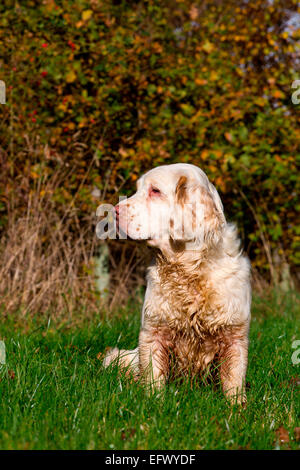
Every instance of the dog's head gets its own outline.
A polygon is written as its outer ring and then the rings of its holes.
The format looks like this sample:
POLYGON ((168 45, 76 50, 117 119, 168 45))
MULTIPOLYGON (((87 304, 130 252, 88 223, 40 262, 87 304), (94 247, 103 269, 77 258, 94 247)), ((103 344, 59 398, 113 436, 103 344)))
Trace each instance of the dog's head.
POLYGON ((137 240, 148 240, 149 244, 159 247, 167 244, 175 249, 187 249, 188 243, 192 250, 204 243, 212 243, 217 240, 220 229, 225 222, 222 203, 217 191, 200 168, 189 164, 174 164, 154 168, 141 177, 137 183, 137 192, 130 198, 119 203, 116 207, 116 215, 118 227, 131 238, 137 240))

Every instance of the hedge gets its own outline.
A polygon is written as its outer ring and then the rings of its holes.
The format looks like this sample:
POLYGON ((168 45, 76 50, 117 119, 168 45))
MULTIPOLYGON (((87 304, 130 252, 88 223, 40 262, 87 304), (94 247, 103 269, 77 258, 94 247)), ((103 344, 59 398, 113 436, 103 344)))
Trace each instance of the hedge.
POLYGON ((84 225, 86 213, 91 214, 99 203, 92 194, 93 187, 100 188, 102 202, 116 202, 119 194, 131 194, 139 174, 157 165, 178 162, 188 162, 201 166, 216 186, 224 202, 227 218, 238 223, 247 250, 254 266, 268 278, 279 276, 281 264, 286 263, 294 270, 297 263, 296 245, 299 241, 299 227, 296 223, 297 195, 299 184, 296 163, 299 158, 300 127, 299 106, 292 103, 292 82, 298 78, 299 55, 299 8, 297 0, 219 1, 178 1, 46 0, 42 2, 29 1, 4 1, 0 7, 0 79, 5 81, 7 92, 6 105, 0 105, 0 151, 2 168, 0 214, 1 228, 5 231, 8 207, 13 196, 15 211, 24 212, 28 195, 36 186, 36 181, 64 167, 66 171, 65 183, 50 194, 57 211, 63 212, 66 206, 73 204, 84 225))

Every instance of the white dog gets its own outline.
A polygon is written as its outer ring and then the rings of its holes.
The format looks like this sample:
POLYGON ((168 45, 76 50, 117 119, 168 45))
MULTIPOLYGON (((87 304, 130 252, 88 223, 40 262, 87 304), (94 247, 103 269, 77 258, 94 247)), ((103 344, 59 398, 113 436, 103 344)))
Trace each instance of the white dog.
POLYGON ((117 361, 121 367, 126 367, 151 386, 160 387, 165 383, 170 372, 170 358, 174 358, 176 370, 181 373, 202 374, 213 360, 219 364, 220 375, 224 392, 230 399, 240 403, 245 401, 245 379, 247 364, 251 298, 250 275, 250 264, 246 256, 242 254, 235 226, 226 222, 221 201, 217 191, 202 170, 191 164, 175 164, 153 168, 138 180, 136 194, 116 206, 116 217, 118 228, 136 240, 147 240, 149 244, 157 249, 155 263, 148 268, 147 283, 138 347, 131 351, 111 349, 104 359, 104 366, 108 366, 112 361, 117 361))

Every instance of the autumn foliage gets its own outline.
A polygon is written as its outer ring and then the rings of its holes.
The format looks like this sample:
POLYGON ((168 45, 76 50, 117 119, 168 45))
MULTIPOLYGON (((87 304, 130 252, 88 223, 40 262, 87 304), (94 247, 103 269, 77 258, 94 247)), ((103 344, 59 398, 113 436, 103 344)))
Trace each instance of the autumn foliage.
POLYGON ((62 215, 68 207, 69 218, 76 214, 77 222, 86 226, 100 201, 117 203, 119 193, 128 194, 133 191, 136 180, 142 172, 162 163, 187 162, 201 166, 216 186, 223 200, 227 218, 237 222, 254 267, 265 277, 274 281, 280 280, 282 264, 288 265, 293 273, 297 264, 296 246, 299 235, 295 216, 299 204, 296 199, 298 180, 296 160, 299 155, 300 129, 299 105, 292 103, 292 84, 299 76, 299 2, 292 0, 257 1, 213 0, 203 1, 177 0, 151 1, 54 0, 15 2, 6 0, 0 7, 0 79, 5 81, 7 89, 7 105, 0 105, 0 153, 2 173, 0 187, 0 222, 4 235, 8 222, 8 214, 12 209, 20 215, 26 211, 29 196, 44 178, 50 178, 58 170, 65 175, 63 184, 54 187, 46 196, 51 199, 55 211, 62 215), (92 189, 100 188, 100 199, 93 196, 92 189))

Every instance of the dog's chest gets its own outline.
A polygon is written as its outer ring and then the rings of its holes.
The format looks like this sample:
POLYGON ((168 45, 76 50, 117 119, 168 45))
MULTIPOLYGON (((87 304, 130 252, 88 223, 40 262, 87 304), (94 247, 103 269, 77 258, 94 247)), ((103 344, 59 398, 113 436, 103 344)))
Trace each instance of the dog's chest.
POLYGON ((150 320, 152 324, 166 326, 171 330, 174 336, 182 335, 193 340, 194 337, 197 340, 213 335, 221 326, 220 322, 221 312, 217 311, 219 307, 214 303, 214 292, 209 282, 205 277, 200 275, 193 277, 185 276, 182 274, 171 270, 162 276, 159 271, 155 273, 151 280, 151 293, 150 320))
POLYGON ((183 273, 169 272, 162 278, 154 269, 148 278, 149 288, 145 311, 145 321, 148 327, 153 328, 156 334, 161 335, 161 344, 174 353, 179 371, 196 371, 204 370, 224 346, 224 339, 230 328, 224 321, 224 314, 222 306, 216 300, 216 293, 209 281, 205 276, 200 275, 193 277, 184 276, 183 273))

